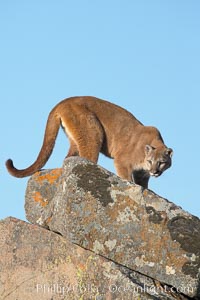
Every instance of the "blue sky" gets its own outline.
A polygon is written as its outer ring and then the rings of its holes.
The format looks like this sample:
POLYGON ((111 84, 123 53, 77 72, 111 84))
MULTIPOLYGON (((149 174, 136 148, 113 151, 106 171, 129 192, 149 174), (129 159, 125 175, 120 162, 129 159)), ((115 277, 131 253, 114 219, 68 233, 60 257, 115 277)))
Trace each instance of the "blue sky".
MULTIPOLYGON (((149 188, 161 196, 175 203, 191 213, 200 217, 199 175, 200 161, 199 151, 200 147, 199 131, 200 127, 200 1, 170 0, 166 1, 150 0, 120 0, 70 0, 45 0, 23 1, 8 0, 0 2, 0 66, 1 131, 0 176, 1 183, 0 194, 1 204, 0 217, 13 216, 25 220, 24 197, 28 178, 18 179, 8 175, 4 164, 6 159, 12 158, 17 168, 25 168, 34 161, 41 147, 47 117, 53 106, 63 99, 74 95, 93 95, 113 102, 132 112, 143 124, 156 126, 161 132, 166 144, 174 150, 173 166, 157 179, 150 179, 149 188)), ((55 168, 61 166, 68 149, 68 141, 61 130, 54 151, 45 168, 55 168)), ((101 156, 98 164, 114 172, 113 161, 101 156)))

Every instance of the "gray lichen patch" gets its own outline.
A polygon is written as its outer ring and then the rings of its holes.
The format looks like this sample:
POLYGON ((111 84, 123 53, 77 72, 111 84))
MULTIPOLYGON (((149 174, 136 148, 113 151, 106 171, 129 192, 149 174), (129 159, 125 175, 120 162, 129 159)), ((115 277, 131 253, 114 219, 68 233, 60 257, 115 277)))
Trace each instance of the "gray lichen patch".
POLYGON ((159 224, 161 223, 163 219, 160 212, 155 210, 152 206, 147 206, 146 209, 146 211, 149 216, 149 221, 155 223, 155 224, 159 224))
POLYGON ((114 200, 112 198, 109 190, 111 186, 111 184, 108 179, 110 175, 108 175, 95 165, 91 165, 89 164, 87 165, 78 165, 73 168, 73 172, 77 177, 77 187, 81 188, 86 192, 90 192, 93 196, 99 200, 104 207, 106 207, 109 203, 113 203, 114 200))

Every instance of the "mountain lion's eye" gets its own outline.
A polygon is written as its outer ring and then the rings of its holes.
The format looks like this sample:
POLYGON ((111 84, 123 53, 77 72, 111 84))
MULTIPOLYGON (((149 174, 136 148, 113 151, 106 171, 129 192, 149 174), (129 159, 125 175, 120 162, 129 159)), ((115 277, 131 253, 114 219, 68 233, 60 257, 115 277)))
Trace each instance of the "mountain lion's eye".
POLYGON ((154 163, 150 160, 148 160, 148 163, 151 165, 154 163))

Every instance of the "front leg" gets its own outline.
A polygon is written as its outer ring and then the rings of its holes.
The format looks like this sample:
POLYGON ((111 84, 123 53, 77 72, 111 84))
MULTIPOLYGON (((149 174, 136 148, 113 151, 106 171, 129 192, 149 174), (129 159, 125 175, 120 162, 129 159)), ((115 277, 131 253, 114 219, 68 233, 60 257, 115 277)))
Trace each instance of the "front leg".
POLYGON ((141 186, 146 189, 148 188, 148 184, 149 178, 150 177, 148 173, 142 169, 138 170, 133 170, 131 165, 124 163, 126 162, 120 159, 115 159, 114 162, 117 173, 117 175, 123 179, 133 182, 136 184, 141 186))
POLYGON ((123 161, 118 159, 114 159, 114 163, 117 175, 121 178, 129 181, 132 181, 132 171, 123 161))

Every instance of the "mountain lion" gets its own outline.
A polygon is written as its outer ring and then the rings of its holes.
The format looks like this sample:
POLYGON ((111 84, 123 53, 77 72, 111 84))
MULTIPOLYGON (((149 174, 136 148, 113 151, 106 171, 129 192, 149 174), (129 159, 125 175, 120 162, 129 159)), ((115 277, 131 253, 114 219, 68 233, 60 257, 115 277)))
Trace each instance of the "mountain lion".
POLYGON ((10 174, 16 177, 22 177, 29 176, 42 168, 49 158, 53 150, 60 125, 62 126, 69 139, 70 145, 69 151, 66 157, 75 156, 79 156, 96 163, 100 152, 108 157, 113 158, 117 174, 122 178, 140 185, 147 189, 150 176, 158 177, 168 168, 171 166, 172 149, 166 147, 160 133, 155 127, 145 126, 140 122, 130 113, 124 109, 112 103, 93 97, 84 97, 74 97, 66 99, 57 104, 50 113, 48 119, 42 147, 36 160, 32 165, 25 169, 19 170, 15 168, 11 159, 6 161, 7 168, 10 174))

